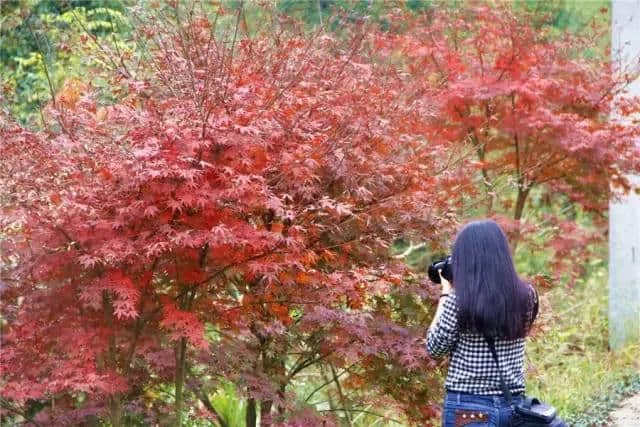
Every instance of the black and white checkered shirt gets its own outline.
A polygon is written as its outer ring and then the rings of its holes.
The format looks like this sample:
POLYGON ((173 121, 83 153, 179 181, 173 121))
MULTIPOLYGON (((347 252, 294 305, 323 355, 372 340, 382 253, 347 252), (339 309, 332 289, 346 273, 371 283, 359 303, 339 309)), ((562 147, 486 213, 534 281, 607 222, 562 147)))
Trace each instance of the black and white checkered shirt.
MULTIPOLYGON (((477 333, 462 333, 458 327, 458 309, 455 294, 451 293, 446 299, 442 313, 434 327, 428 330, 426 344, 428 353, 435 358, 451 355, 445 386, 448 391, 485 395, 502 395, 502 390, 500 380, 500 376, 488 346, 483 336, 477 333)), ((507 385, 512 393, 524 392, 525 388, 524 367, 525 338, 520 338, 512 340, 495 339, 495 345, 499 362, 507 385)), ((530 301, 527 319, 531 322, 536 318, 538 308, 538 297, 534 288, 530 285, 530 301)))

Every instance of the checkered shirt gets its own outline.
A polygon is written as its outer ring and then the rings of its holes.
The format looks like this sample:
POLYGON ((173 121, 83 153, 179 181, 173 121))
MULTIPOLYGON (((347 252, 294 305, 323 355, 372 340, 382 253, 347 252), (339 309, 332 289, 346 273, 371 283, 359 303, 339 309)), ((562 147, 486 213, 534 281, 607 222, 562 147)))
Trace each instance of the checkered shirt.
MULTIPOLYGON (((450 354, 450 362, 445 385, 446 389, 450 391, 484 395, 502 395, 502 390, 499 373, 483 335, 476 333, 463 333, 458 328, 458 308, 455 294, 451 293, 445 300, 443 312, 433 328, 429 329, 427 333, 426 347, 428 352, 432 357, 437 358, 450 354)), ((495 345, 501 369, 508 387, 514 393, 525 391, 524 365, 525 343, 524 338, 509 340, 495 339, 495 345)), ((538 309, 538 297, 534 288, 530 286, 530 298, 527 319, 531 322, 535 319, 538 309)))

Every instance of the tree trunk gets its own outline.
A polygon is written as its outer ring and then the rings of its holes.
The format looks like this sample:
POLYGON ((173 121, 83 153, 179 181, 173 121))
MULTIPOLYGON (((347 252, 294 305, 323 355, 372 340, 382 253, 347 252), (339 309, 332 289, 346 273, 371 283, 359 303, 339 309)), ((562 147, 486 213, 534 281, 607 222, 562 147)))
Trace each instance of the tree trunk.
MULTIPOLYGON (((286 365, 285 361, 286 360, 282 359, 278 362, 279 374, 283 379, 280 384, 280 387, 278 393, 279 396, 284 402, 285 398, 285 393, 287 385, 286 378, 287 378, 286 365)), ((279 415, 284 415, 285 411, 285 406, 279 405, 277 409, 279 415)))
POLYGON ((268 400, 266 401, 262 401, 260 405, 261 425, 262 426, 270 426, 272 423, 270 413, 271 415, 271 409, 273 405, 273 401, 272 400, 268 400))
MULTIPOLYGON (((175 408, 176 426, 182 427, 183 417, 184 385, 185 379, 186 363, 187 337, 182 337, 176 347, 176 362, 175 385, 175 408)), ((196 295, 196 289, 192 288, 186 292, 180 308, 186 311, 190 311, 196 295)), ((206 245, 203 253, 206 254, 206 245)), ((203 261, 201 257, 201 266, 203 261)))
MULTIPOLYGON (((103 291, 102 295, 103 313, 106 325, 110 331, 109 340, 108 363, 112 369, 118 371, 117 346, 114 325, 113 305, 110 297, 107 291, 103 291)), ((123 411, 120 394, 116 393, 108 399, 109 415, 111 422, 114 427, 119 427, 123 425, 123 411)))
MULTIPOLYGON (((331 411, 332 411, 336 410, 336 406, 333 400, 331 395, 331 391, 328 387, 327 389, 327 400, 331 411)), ((330 381, 325 371, 324 367, 321 363, 320 366, 320 370, 324 383, 330 383, 330 381)))
POLYGON ((256 407, 256 402, 254 398, 250 398, 248 401, 245 420, 246 422, 246 427, 256 427, 256 414, 257 416, 256 407))
POLYGON ((111 423, 113 427, 123 427, 123 412, 119 394, 117 393, 109 399, 109 416, 111 423))
POLYGON ((518 192, 515 209, 514 214, 514 220, 520 220, 522 216, 526 200, 530 190, 530 187, 525 189, 519 188, 518 192))
MULTIPOLYGON (((489 177, 487 168, 483 164, 481 171, 483 178, 483 184, 485 189, 485 193, 487 209, 486 215, 488 216, 492 213, 493 207, 493 199, 491 183, 489 177)), ((477 157, 480 162, 484 163, 486 158, 485 153, 485 148, 483 144, 479 140, 474 130, 471 134, 472 140, 476 148, 477 157)))
POLYGON ((350 427, 353 425, 349 411, 351 409, 350 406, 346 400, 341 387, 340 382, 335 370, 334 366, 330 363, 329 365, 334 383, 335 383, 341 403, 342 407, 346 410, 344 411, 347 422, 350 427))
POLYGON ((176 357, 175 393, 175 406, 176 426, 181 427, 182 425, 183 388, 184 386, 185 365, 186 357, 185 359, 186 347, 186 338, 181 338, 177 346, 176 357))
MULTIPOLYGON (((283 399, 285 394, 286 388, 286 384, 282 384, 279 391, 279 394, 283 399)), ((285 410, 284 406, 279 406, 278 409, 278 414, 283 415, 284 415, 285 411, 285 410)))
POLYGON ((493 211, 493 206, 494 196, 491 194, 492 190, 488 174, 486 168, 482 168, 483 182, 484 182, 486 198, 487 209, 486 216, 490 216, 493 211))
MULTIPOLYGON (((526 188, 519 187, 515 208, 514 214, 514 218, 517 222, 521 220, 526 200, 530 191, 531 187, 530 186, 526 188)), ((514 254, 517 248, 518 243, 520 239, 520 224, 518 224, 517 229, 513 237, 512 247, 514 254)))

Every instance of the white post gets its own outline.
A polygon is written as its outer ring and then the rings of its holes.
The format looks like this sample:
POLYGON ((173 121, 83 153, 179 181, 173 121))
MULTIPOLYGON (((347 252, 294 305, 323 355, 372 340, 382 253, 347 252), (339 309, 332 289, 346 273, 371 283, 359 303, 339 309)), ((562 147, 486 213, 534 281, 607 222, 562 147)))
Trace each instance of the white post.
MULTIPOLYGON (((640 196, 632 192, 619 200, 611 200, 609 207, 609 343, 611 349, 616 350, 631 342, 640 340, 640 196)), ((640 0, 612 0, 612 60, 617 69, 626 68, 640 56, 640 0)), ((630 84, 629 95, 640 95, 640 78, 630 84)), ((640 176, 630 176, 629 178, 636 186, 640 186, 640 176)))

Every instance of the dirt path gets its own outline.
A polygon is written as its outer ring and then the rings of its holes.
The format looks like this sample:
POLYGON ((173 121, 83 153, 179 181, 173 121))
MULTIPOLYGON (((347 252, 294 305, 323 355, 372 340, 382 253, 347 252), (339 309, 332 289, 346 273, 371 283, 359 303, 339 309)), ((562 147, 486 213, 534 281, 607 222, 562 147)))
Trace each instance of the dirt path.
POLYGON ((611 413, 612 427, 640 427, 640 394, 637 394, 628 398, 623 401, 621 407, 620 407, 611 413))

